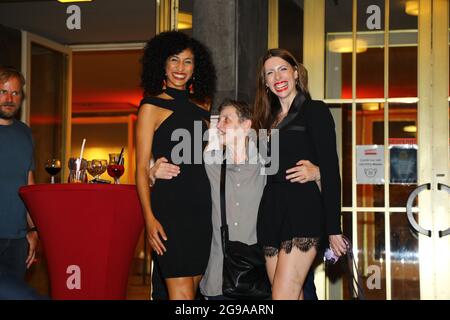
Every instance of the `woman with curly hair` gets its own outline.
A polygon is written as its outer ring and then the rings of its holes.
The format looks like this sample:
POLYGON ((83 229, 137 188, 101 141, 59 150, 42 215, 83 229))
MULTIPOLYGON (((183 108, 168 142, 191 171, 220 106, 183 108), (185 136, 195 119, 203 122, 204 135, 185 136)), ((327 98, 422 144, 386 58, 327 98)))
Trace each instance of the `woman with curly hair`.
POLYGON ((150 245, 157 254, 156 259, 166 283, 170 299, 194 299, 202 276, 207 266, 212 235, 210 186, 204 166, 202 156, 207 141, 203 141, 203 134, 207 129, 207 122, 209 118, 209 107, 215 90, 216 76, 211 57, 207 49, 198 41, 180 32, 171 31, 162 33, 153 38, 147 43, 142 60, 143 70, 141 78, 144 91, 144 98, 141 102, 138 117, 136 132, 137 147, 136 158, 137 164, 136 183, 150 245), (181 169, 177 179, 161 180, 150 191, 149 182, 149 160, 163 158, 170 163, 177 164, 181 169))

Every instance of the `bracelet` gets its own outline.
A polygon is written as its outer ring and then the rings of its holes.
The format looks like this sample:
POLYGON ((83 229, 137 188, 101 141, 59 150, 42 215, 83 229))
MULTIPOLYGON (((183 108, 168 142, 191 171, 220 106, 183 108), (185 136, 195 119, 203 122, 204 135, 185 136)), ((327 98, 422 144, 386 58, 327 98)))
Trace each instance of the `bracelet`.
POLYGON ((31 228, 26 232, 28 233, 33 232, 35 232, 33 231, 38 232, 38 230, 36 226, 35 226, 31 228))

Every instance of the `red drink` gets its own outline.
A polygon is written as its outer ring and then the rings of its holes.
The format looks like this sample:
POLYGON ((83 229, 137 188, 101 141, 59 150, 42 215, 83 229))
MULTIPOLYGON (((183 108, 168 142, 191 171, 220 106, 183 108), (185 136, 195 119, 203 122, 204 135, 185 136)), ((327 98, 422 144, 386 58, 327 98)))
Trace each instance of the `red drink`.
POLYGON ((56 175, 61 171, 61 167, 45 167, 45 169, 51 176, 55 176, 56 175))
POLYGON ((109 164, 107 167, 107 174, 114 178, 114 182, 115 184, 119 184, 119 178, 123 175, 124 171, 124 165, 114 164, 109 164))

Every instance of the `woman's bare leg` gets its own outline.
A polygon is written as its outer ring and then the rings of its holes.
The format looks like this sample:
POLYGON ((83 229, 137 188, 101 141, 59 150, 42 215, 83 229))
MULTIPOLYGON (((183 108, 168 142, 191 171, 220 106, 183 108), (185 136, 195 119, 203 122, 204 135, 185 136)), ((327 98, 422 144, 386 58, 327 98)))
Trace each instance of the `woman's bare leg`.
POLYGON ((308 272, 313 262, 317 252, 316 247, 311 247, 308 251, 304 252, 295 247, 294 246, 288 255, 284 249, 280 250, 272 287, 272 298, 275 300, 297 300, 303 298, 303 291, 302 289, 308 272))
POLYGON ((167 285, 169 297, 170 300, 195 300, 199 280, 197 278, 202 276, 195 276, 193 277, 187 277, 167 278, 165 279, 167 285))
POLYGON ((199 276, 195 276, 193 277, 194 285, 194 289, 196 293, 197 293, 197 292, 199 285, 200 282, 202 278, 202 275, 197 275, 199 276))
POLYGON ((273 285, 274 276, 276 271, 277 263, 278 259, 278 255, 274 255, 276 256, 265 256, 266 265, 266 269, 270 283, 273 285))

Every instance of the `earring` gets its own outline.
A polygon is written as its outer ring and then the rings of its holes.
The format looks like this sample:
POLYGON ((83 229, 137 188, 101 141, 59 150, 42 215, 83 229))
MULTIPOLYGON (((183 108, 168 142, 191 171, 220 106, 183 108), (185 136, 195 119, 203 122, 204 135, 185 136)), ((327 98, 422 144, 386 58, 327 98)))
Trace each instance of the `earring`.
POLYGON ((163 81, 162 90, 166 90, 166 80, 164 79, 163 81))
POLYGON ((189 92, 190 94, 194 94, 194 86, 192 82, 189 86, 189 92))

